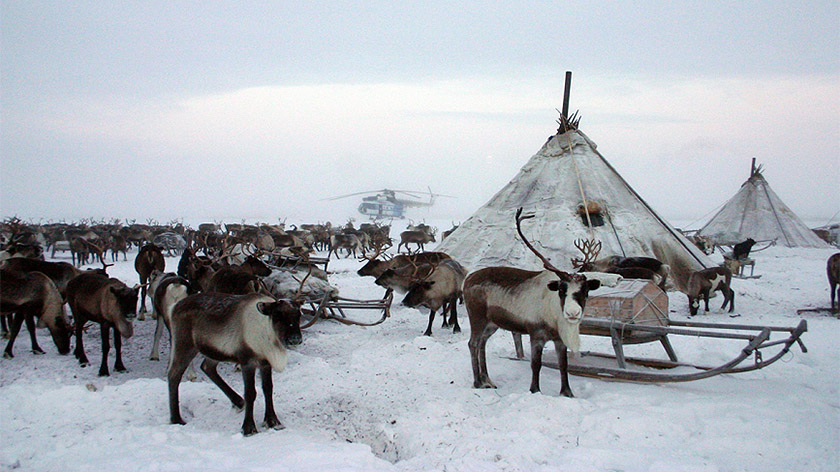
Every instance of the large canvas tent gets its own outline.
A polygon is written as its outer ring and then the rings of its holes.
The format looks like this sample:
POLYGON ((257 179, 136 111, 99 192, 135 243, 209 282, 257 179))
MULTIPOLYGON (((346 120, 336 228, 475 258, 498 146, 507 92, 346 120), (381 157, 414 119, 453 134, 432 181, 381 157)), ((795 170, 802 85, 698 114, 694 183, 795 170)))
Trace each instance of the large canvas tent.
POLYGON ((613 255, 654 257, 671 266, 671 282, 679 289, 684 291, 691 272, 715 265, 710 259, 663 219, 638 195, 597 150, 597 146, 583 133, 574 127, 566 132, 562 124, 557 134, 551 137, 510 182, 438 246, 437 250, 445 252, 472 270, 484 267, 500 265, 537 270, 543 265, 523 244, 516 233, 514 216, 517 208, 524 207, 524 212, 535 214, 535 218, 523 221, 523 232, 534 245, 560 269, 572 271, 571 258, 582 256, 573 243, 578 239, 594 239, 602 242, 600 257, 613 255))
POLYGON ((774 241, 778 244, 790 247, 801 247, 824 248, 829 246, 799 219, 796 214, 776 195, 762 174, 761 166, 756 167, 754 159, 750 175, 738 191, 696 234, 709 238, 713 244, 732 245, 751 238, 757 241, 774 241))

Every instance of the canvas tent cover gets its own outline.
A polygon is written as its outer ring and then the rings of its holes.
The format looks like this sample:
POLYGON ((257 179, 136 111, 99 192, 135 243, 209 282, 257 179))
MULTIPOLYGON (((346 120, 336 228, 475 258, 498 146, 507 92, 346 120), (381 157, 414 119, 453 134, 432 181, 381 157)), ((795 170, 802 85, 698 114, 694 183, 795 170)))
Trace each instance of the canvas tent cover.
POLYGON ((715 244, 732 245, 751 238, 757 241, 768 241, 775 240, 777 244, 793 247, 825 248, 829 246, 800 220, 796 214, 785 205, 772 189, 760 171, 754 168, 749 179, 742 185, 740 189, 718 212, 712 219, 698 231, 698 235, 707 237, 715 244))
POLYGON ((520 171, 518 175, 438 246, 437 250, 446 252, 471 270, 491 266, 510 266, 534 270, 542 269, 542 264, 520 240, 516 232, 514 214, 522 206, 525 213, 533 213, 536 217, 522 222, 524 235, 558 268, 572 272, 571 257, 582 257, 573 242, 579 238, 590 239, 590 231, 579 211, 585 198, 590 207, 594 204, 599 208, 603 225, 591 228, 593 237, 603 243, 599 257, 614 255, 655 257, 671 266, 671 280, 678 289, 684 290, 691 271, 714 266, 711 260, 652 210, 597 151, 594 143, 578 129, 551 137, 520 171))

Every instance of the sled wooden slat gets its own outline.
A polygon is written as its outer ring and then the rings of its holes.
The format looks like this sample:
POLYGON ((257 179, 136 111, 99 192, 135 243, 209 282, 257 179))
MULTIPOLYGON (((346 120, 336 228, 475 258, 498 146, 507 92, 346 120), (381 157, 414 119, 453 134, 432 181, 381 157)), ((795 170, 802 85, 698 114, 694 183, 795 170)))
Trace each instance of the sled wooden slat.
POLYGON ((390 315, 390 308, 393 298, 393 292, 388 289, 382 299, 361 300, 342 297, 326 294, 321 298, 308 299, 306 303, 310 306, 306 311, 312 314, 312 318, 301 326, 302 329, 308 328, 320 319, 332 319, 344 324, 362 326, 375 326, 385 321, 390 315), (360 321, 351 319, 345 311, 353 310, 366 310, 381 311, 381 316, 378 320, 371 322, 360 321))

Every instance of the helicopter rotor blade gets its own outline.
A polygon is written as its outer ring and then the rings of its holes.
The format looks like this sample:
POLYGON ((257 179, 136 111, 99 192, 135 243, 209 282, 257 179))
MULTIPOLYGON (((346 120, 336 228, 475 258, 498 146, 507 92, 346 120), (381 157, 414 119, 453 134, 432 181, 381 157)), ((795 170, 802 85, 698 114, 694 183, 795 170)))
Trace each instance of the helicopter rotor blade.
POLYGON ((355 196, 367 194, 374 194, 383 192, 385 190, 373 190, 371 191, 366 191, 358 192, 337 196, 326 198, 321 199, 321 201, 330 201, 355 196))

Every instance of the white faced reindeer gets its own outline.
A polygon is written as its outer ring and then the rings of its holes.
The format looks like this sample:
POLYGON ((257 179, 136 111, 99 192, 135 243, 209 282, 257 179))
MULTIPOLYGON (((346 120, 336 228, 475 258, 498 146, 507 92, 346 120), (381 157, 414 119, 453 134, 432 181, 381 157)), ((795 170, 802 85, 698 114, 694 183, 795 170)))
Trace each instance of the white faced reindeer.
POLYGON ((245 406, 245 417, 242 427, 243 434, 247 436, 258 432, 253 416, 253 407, 256 396, 255 373, 259 368, 266 405, 264 421, 266 427, 279 429, 283 427, 276 415, 273 404, 272 370, 283 371, 287 361, 287 346, 299 344, 302 339, 299 325, 300 315, 300 302, 293 300, 276 300, 272 297, 256 293, 245 295, 228 295, 217 293, 200 293, 186 298, 176 305, 171 316, 172 345, 168 371, 170 420, 174 424, 185 424, 180 414, 178 392, 182 376, 192 360, 199 352, 206 357, 200 367, 238 409, 245 406), (218 362, 232 362, 241 365, 245 389, 244 401, 217 373, 218 362))
POLYGON ((556 268, 534 248, 521 231, 521 221, 534 215, 523 216, 521 207, 516 213, 516 224, 517 230, 524 243, 543 263, 545 271, 530 271, 508 267, 489 267, 471 273, 464 282, 464 297, 471 327, 469 346, 472 362, 475 388, 496 388, 495 384, 489 378, 486 362, 486 344, 489 337, 501 328, 517 333, 530 335, 532 356, 531 360, 532 376, 530 392, 540 392, 539 379, 543 346, 549 340, 554 342, 558 354, 561 373, 561 395, 573 397, 568 378, 568 361, 566 347, 578 352, 580 346, 579 329, 588 292, 601 286, 599 280, 588 280, 584 274, 570 274, 556 268))

